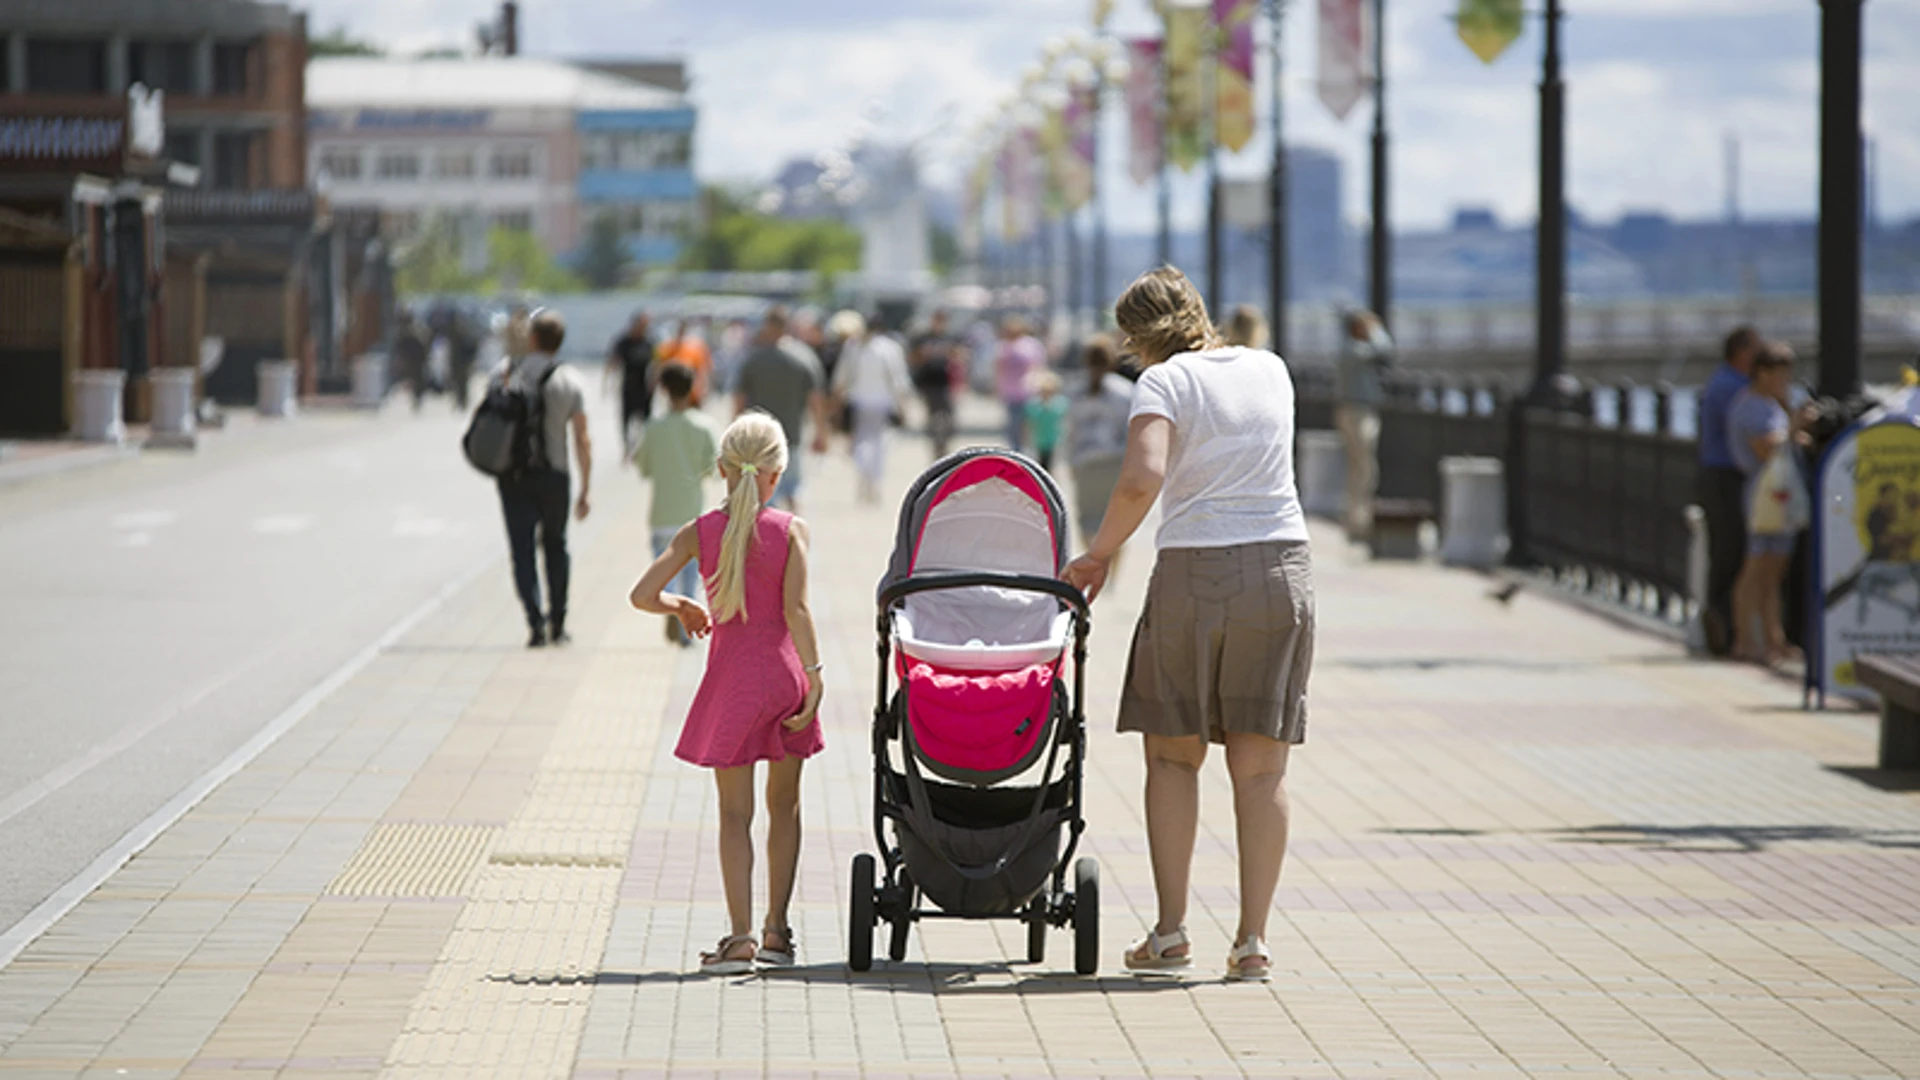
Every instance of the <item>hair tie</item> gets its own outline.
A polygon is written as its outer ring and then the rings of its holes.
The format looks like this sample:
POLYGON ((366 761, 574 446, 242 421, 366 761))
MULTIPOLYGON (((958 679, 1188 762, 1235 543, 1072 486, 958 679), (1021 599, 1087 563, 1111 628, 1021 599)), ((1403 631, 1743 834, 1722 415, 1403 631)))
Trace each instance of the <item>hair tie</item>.
POLYGON ((759 470, 756 464, 749 463, 745 463, 739 466, 739 472, 744 476, 757 476, 759 470))

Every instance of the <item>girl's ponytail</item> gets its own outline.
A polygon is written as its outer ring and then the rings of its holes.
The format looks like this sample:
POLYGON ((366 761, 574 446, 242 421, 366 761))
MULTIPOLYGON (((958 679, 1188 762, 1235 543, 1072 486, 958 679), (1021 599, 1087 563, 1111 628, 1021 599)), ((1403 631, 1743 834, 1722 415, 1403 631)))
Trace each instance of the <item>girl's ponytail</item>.
POLYGON ((760 503, 758 476, 786 470, 788 454, 784 433, 779 424, 765 413, 752 412, 735 419, 721 438, 720 465, 738 477, 726 504, 728 518, 712 577, 705 582, 715 623, 738 617, 745 622, 745 585, 746 563, 757 527, 760 503))

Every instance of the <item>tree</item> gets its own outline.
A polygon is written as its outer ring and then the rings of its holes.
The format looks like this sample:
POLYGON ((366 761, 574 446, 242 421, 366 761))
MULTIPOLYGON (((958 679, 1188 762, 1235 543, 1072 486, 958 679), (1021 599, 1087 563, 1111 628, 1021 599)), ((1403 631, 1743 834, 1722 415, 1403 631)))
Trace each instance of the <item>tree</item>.
POLYGON ((788 220, 749 209, 741 199, 718 188, 709 188, 704 194, 707 221, 684 250, 681 261, 686 269, 714 271, 813 271, 828 277, 860 268, 861 238, 853 228, 834 220, 788 220))
POLYGON ((339 25, 323 36, 309 39, 308 52, 310 57, 347 56, 372 57, 385 56, 385 51, 378 45, 368 40, 351 37, 345 25, 339 25))
POLYGON ((471 270, 463 257, 463 243, 459 223, 451 217, 435 216, 415 238, 400 249, 396 261, 396 287, 403 296, 495 294, 504 291, 526 291, 544 293, 566 293, 581 291, 581 280, 559 265, 530 231, 493 228, 486 236, 487 265, 478 274, 471 270))
POLYGON ((586 247, 580 263, 581 274, 590 288, 597 290, 614 289, 623 284, 632 259, 620 230, 619 223, 612 213, 603 211, 595 217, 591 224, 586 247))

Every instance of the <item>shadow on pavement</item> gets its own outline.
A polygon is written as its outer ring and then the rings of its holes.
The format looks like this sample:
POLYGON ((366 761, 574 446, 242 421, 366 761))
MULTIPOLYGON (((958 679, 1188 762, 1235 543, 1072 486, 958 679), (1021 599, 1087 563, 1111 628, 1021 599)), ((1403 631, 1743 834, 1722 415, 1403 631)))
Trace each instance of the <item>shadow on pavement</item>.
POLYGON ((765 967, 748 974, 718 977, 694 971, 612 971, 563 975, 488 975, 488 981, 527 985, 573 985, 620 986, 695 983, 718 979, 738 984, 766 981, 843 984, 869 990, 930 994, 935 996, 1153 992, 1193 986, 1210 980, 1122 975, 1085 977, 1056 971, 1023 971, 1009 962, 975 965, 876 962, 875 970, 855 974, 841 962, 783 967, 765 967))
MULTIPOLYGON (((1749 854, 1763 852, 1776 843, 1857 843, 1879 848, 1920 849, 1920 831, 1872 829, 1827 825, 1713 825, 1667 826, 1623 823, 1572 828, 1514 831, 1432 828, 1379 829, 1378 833, 1409 837, 1468 838, 1503 835, 1554 836, 1565 842, 1634 847, 1652 851, 1681 851, 1704 854, 1749 854)), ((1915 786, 1920 786, 1920 775, 1904 773, 1915 786)))
POLYGON ((1886 792, 1901 793, 1920 791, 1920 770, 1891 770, 1860 766, 1839 766, 1827 765, 1822 767, 1829 771, 1886 792))

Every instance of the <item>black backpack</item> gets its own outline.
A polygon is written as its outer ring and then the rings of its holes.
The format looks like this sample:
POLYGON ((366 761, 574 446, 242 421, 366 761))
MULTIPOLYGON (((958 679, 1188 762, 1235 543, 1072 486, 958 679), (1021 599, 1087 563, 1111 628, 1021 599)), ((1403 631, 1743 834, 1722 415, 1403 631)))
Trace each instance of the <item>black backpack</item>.
POLYGON ((462 448, 469 462, 482 473, 498 478, 514 478, 531 469, 548 465, 544 432, 545 388, 558 367, 557 361, 543 374, 534 388, 525 391, 516 384, 510 370, 501 378, 490 383, 486 394, 476 410, 462 441, 462 448))

